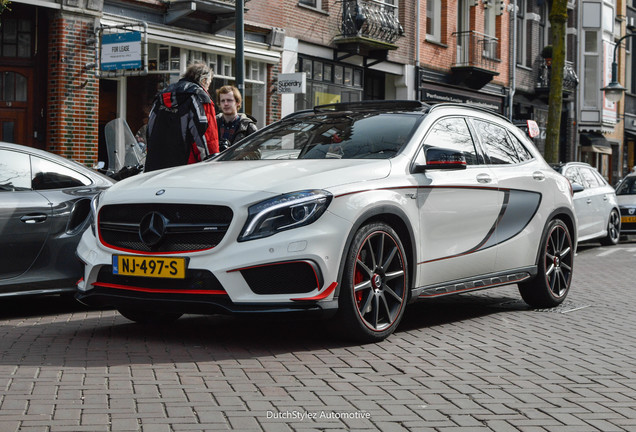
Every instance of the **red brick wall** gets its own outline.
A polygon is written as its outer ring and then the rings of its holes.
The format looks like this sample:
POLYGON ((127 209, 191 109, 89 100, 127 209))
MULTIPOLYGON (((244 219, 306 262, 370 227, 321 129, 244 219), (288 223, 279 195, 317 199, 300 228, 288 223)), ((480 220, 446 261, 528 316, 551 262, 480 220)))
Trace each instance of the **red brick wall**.
POLYGON ((85 164, 90 165, 97 161, 98 135, 98 110, 99 82, 92 71, 85 71, 85 65, 94 62, 94 48, 86 45, 86 40, 93 35, 93 18, 81 17, 77 15, 59 13, 51 19, 49 33, 49 47, 47 141, 47 150, 85 164))

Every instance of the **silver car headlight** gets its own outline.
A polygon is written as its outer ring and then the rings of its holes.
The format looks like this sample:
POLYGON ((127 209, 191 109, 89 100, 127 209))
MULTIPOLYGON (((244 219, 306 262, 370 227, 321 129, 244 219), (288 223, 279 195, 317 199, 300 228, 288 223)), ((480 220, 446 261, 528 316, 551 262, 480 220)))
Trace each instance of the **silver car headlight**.
POLYGON ((91 198, 90 213, 91 220, 90 222, 91 230, 94 236, 97 237, 97 214, 99 203, 100 198, 103 192, 99 192, 98 194, 94 195, 92 199, 91 198))
POLYGON ((333 197, 329 192, 322 190, 304 190, 286 194, 263 201, 251 206, 248 210, 248 218, 237 241, 246 241, 270 236, 278 232, 303 226, 313 223, 325 212, 333 197))

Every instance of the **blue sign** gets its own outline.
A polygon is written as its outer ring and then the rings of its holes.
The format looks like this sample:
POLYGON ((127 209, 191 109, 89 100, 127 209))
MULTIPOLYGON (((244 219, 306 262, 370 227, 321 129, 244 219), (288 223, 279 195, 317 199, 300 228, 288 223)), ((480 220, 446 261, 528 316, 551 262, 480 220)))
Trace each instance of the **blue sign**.
POLYGON ((123 69, 139 69, 142 67, 141 56, 141 32, 126 32, 124 33, 118 33, 106 34, 102 36, 101 63, 101 69, 105 71, 123 69))

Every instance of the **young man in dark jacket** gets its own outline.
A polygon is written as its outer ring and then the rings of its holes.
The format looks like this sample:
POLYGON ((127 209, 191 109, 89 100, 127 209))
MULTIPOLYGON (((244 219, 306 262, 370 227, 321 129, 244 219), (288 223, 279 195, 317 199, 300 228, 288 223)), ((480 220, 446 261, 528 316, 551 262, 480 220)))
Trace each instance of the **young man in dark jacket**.
POLYGON ((208 92, 213 76, 209 67, 203 63, 194 63, 188 67, 182 79, 166 88, 157 95, 149 117, 147 136, 147 153, 144 170, 147 172, 164 168, 199 162, 208 156, 219 152, 218 141, 218 135, 214 105, 208 92))
POLYGON ((217 101, 222 112, 216 116, 221 150, 223 150, 257 130, 255 119, 245 114, 238 113, 242 103, 242 98, 238 89, 234 86, 226 85, 217 90, 217 101))

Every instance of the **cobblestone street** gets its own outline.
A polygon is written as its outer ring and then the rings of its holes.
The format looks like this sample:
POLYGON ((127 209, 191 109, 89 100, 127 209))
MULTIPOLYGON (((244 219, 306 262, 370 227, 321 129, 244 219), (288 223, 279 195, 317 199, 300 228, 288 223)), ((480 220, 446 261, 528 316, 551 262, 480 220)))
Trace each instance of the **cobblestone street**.
POLYGON ((69 299, 41 298, 5 300, 0 319, 0 432, 61 431, 308 431, 313 430, 446 431, 603 432, 636 430, 636 315, 633 311, 636 243, 622 243, 616 247, 580 246, 571 293, 564 304, 553 310, 531 310, 522 302, 515 286, 410 305, 399 330, 386 341, 373 345, 355 345, 335 339, 320 321, 296 321, 234 317, 185 316, 169 327, 146 327, 132 324, 113 310, 89 310, 69 299))

